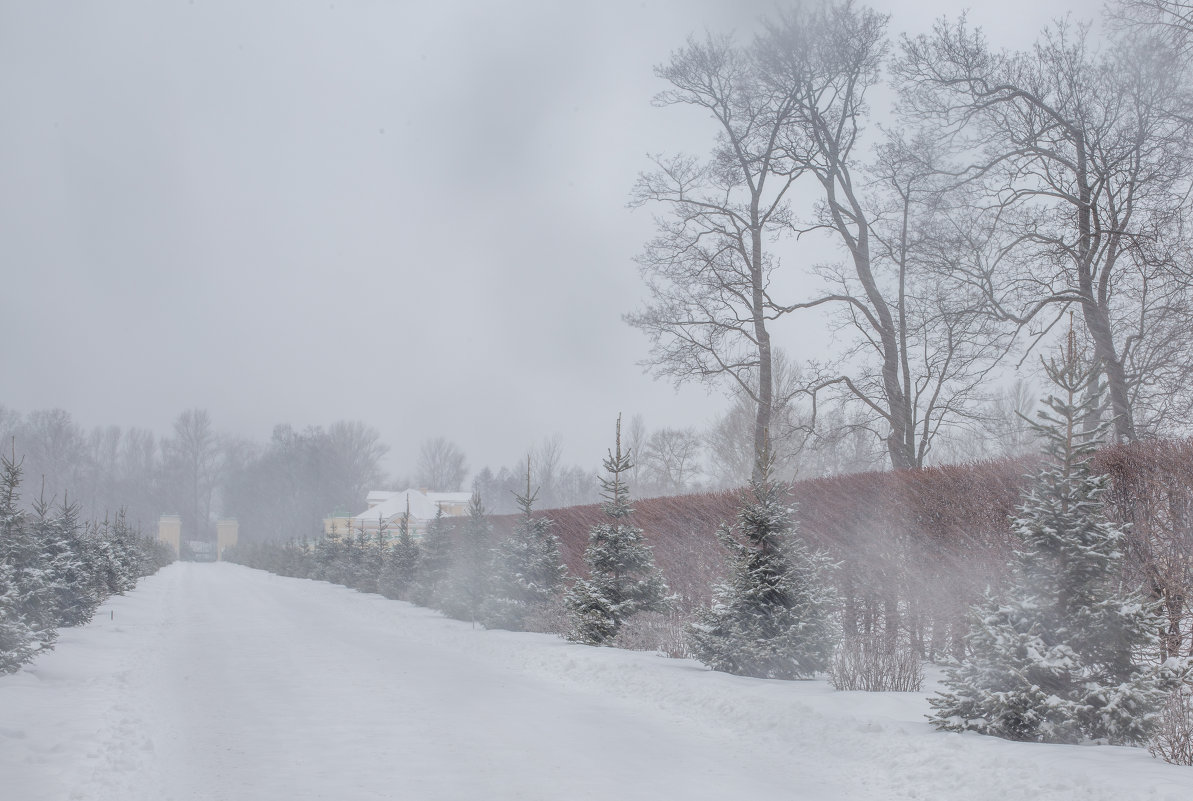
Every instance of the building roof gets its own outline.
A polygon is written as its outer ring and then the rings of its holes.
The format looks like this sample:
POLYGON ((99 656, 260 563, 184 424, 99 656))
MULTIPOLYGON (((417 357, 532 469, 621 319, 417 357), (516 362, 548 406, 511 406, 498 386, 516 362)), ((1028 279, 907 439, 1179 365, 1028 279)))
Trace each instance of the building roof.
POLYGON ((422 492, 416 488, 398 492, 373 491, 368 494, 370 508, 352 516, 352 520, 359 520, 366 524, 382 518, 388 522, 396 519, 406 512, 408 499, 411 519, 425 521, 435 518, 440 503, 446 504, 467 503, 471 498, 471 493, 452 493, 422 492), (376 497, 377 503, 373 504, 376 497))
POLYGON ((367 505, 371 508, 390 499, 399 493, 393 491, 375 490, 369 492, 366 499, 367 505))

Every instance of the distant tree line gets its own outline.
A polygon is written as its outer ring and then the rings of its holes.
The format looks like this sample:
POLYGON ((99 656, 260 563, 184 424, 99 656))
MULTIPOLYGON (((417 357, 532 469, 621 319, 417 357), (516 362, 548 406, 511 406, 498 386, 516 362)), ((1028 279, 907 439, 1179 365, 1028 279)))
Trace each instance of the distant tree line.
MULTIPOLYGON (((381 460, 388 450, 375 429, 355 421, 339 421, 327 427, 296 428, 279 424, 266 444, 220 433, 206 410, 192 409, 179 413, 168 436, 158 436, 146 429, 107 426, 85 431, 64 409, 38 410, 23 415, 0 406, 0 436, 24 455, 22 464, 27 483, 51 498, 66 499, 87 519, 114 518, 118 512, 133 526, 153 532, 162 513, 181 516, 184 540, 213 541, 216 517, 237 517, 242 535, 250 540, 318 535, 324 518, 337 511, 350 514, 364 508, 367 492, 385 483, 381 460)), ((19 504, 30 512, 36 497, 27 492, 19 504)))

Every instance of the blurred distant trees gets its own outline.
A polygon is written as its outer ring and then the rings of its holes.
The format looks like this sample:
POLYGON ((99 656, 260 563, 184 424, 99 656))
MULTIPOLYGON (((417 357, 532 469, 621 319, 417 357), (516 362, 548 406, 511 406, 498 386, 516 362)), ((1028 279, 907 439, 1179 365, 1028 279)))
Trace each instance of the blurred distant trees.
POLYGON ((437 492, 457 492, 462 490, 468 471, 465 454, 456 444, 441 436, 426 440, 421 445, 414 478, 417 487, 437 492))
POLYGON ((160 439, 146 429, 105 426, 86 431, 63 409, 39 410, 23 415, 0 406, 0 429, 5 451, 21 454, 25 485, 22 501, 28 511, 41 498, 54 505, 65 501, 78 506, 81 516, 95 520, 112 519, 122 510, 129 525, 153 532, 161 514, 179 514, 184 518, 183 539, 210 539, 216 516, 238 517, 242 536, 248 540, 316 536, 321 532, 323 518, 333 513, 353 514, 364 509, 367 492, 385 483, 380 461, 388 451, 376 429, 354 420, 299 431, 288 425, 277 426, 268 444, 220 434, 205 409, 186 410, 176 418, 171 436, 160 439))
POLYGON ((208 411, 201 409, 190 409, 181 413, 174 422, 172 437, 162 441, 162 459, 163 497, 182 518, 183 538, 203 541, 213 539, 210 529, 213 522, 212 507, 222 461, 222 450, 208 411))
POLYGON ((334 514, 353 515, 365 509, 367 493, 384 480, 380 462, 387 450, 376 429, 355 421, 333 423, 328 429, 313 426, 299 431, 288 425, 276 425, 269 443, 264 448, 243 445, 226 449, 227 454, 239 454, 234 464, 229 459, 223 482, 223 514, 237 518, 242 536, 254 540, 321 536, 323 519, 334 514))

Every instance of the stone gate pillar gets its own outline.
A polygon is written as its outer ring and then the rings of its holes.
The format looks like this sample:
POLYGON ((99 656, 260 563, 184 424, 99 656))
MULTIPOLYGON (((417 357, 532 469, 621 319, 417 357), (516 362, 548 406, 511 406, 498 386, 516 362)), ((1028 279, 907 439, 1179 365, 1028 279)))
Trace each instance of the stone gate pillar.
POLYGON ((178 558, 180 554, 181 532, 181 517, 177 515, 163 515, 159 518, 158 541, 169 545, 173 550, 175 558, 178 558))
POLYGON ((217 521, 217 559, 222 560, 224 551, 227 547, 234 547, 238 541, 238 521, 235 519, 224 519, 217 521))

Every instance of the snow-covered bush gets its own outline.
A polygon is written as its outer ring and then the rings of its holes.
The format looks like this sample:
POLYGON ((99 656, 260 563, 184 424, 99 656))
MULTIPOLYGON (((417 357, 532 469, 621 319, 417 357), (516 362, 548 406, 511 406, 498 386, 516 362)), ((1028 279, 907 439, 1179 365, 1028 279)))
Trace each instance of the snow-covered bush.
POLYGON ((717 535, 730 554, 729 580, 716 587, 713 606, 702 613, 688 629, 688 642, 694 657, 716 670, 759 678, 793 679, 809 678, 828 669, 838 635, 830 617, 838 602, 826 578, 832 563, 823 555, 813 551, 797 537, 785 490, 764 473, 742 497, 736 528, 722 526, 717 535))
POLYGON ((1098 392, 1087 393, 1091 374, 1071 361, 1048 369, 1063 395, 1049 398, 1037 429, 1046 437, 1049 462, 1039 473, 1012 526, 1020 540, 1009 588, 1001 598, 991 595, 977 613, 965 643, 971 658, 948 671, 944 692, 930 700, 935 712, 931 719, 938 728, 955 731, 971 730, 1015 740, 1058 742, 1101 741, 1124 744, 1144 742, 1158 721, 1158 711, 1171 685, 1171 675, 1141 663, 1140 654, 1158 652, 1160 623, 1155 606, 1122 585, 1124 530, 1105 519, 1101 498, 1107 482, 1090 470, 1090 459, 1103 426, 1086 427, 1087 421, 1097 420, 1098 392))
POLYGON ((838 646, 829 669, 829 681, 836 690, 880 692, 917 692, 921 690, 924 674, 922 661, 912 646, 901 638, 879 637, 846 637, 838 646))

